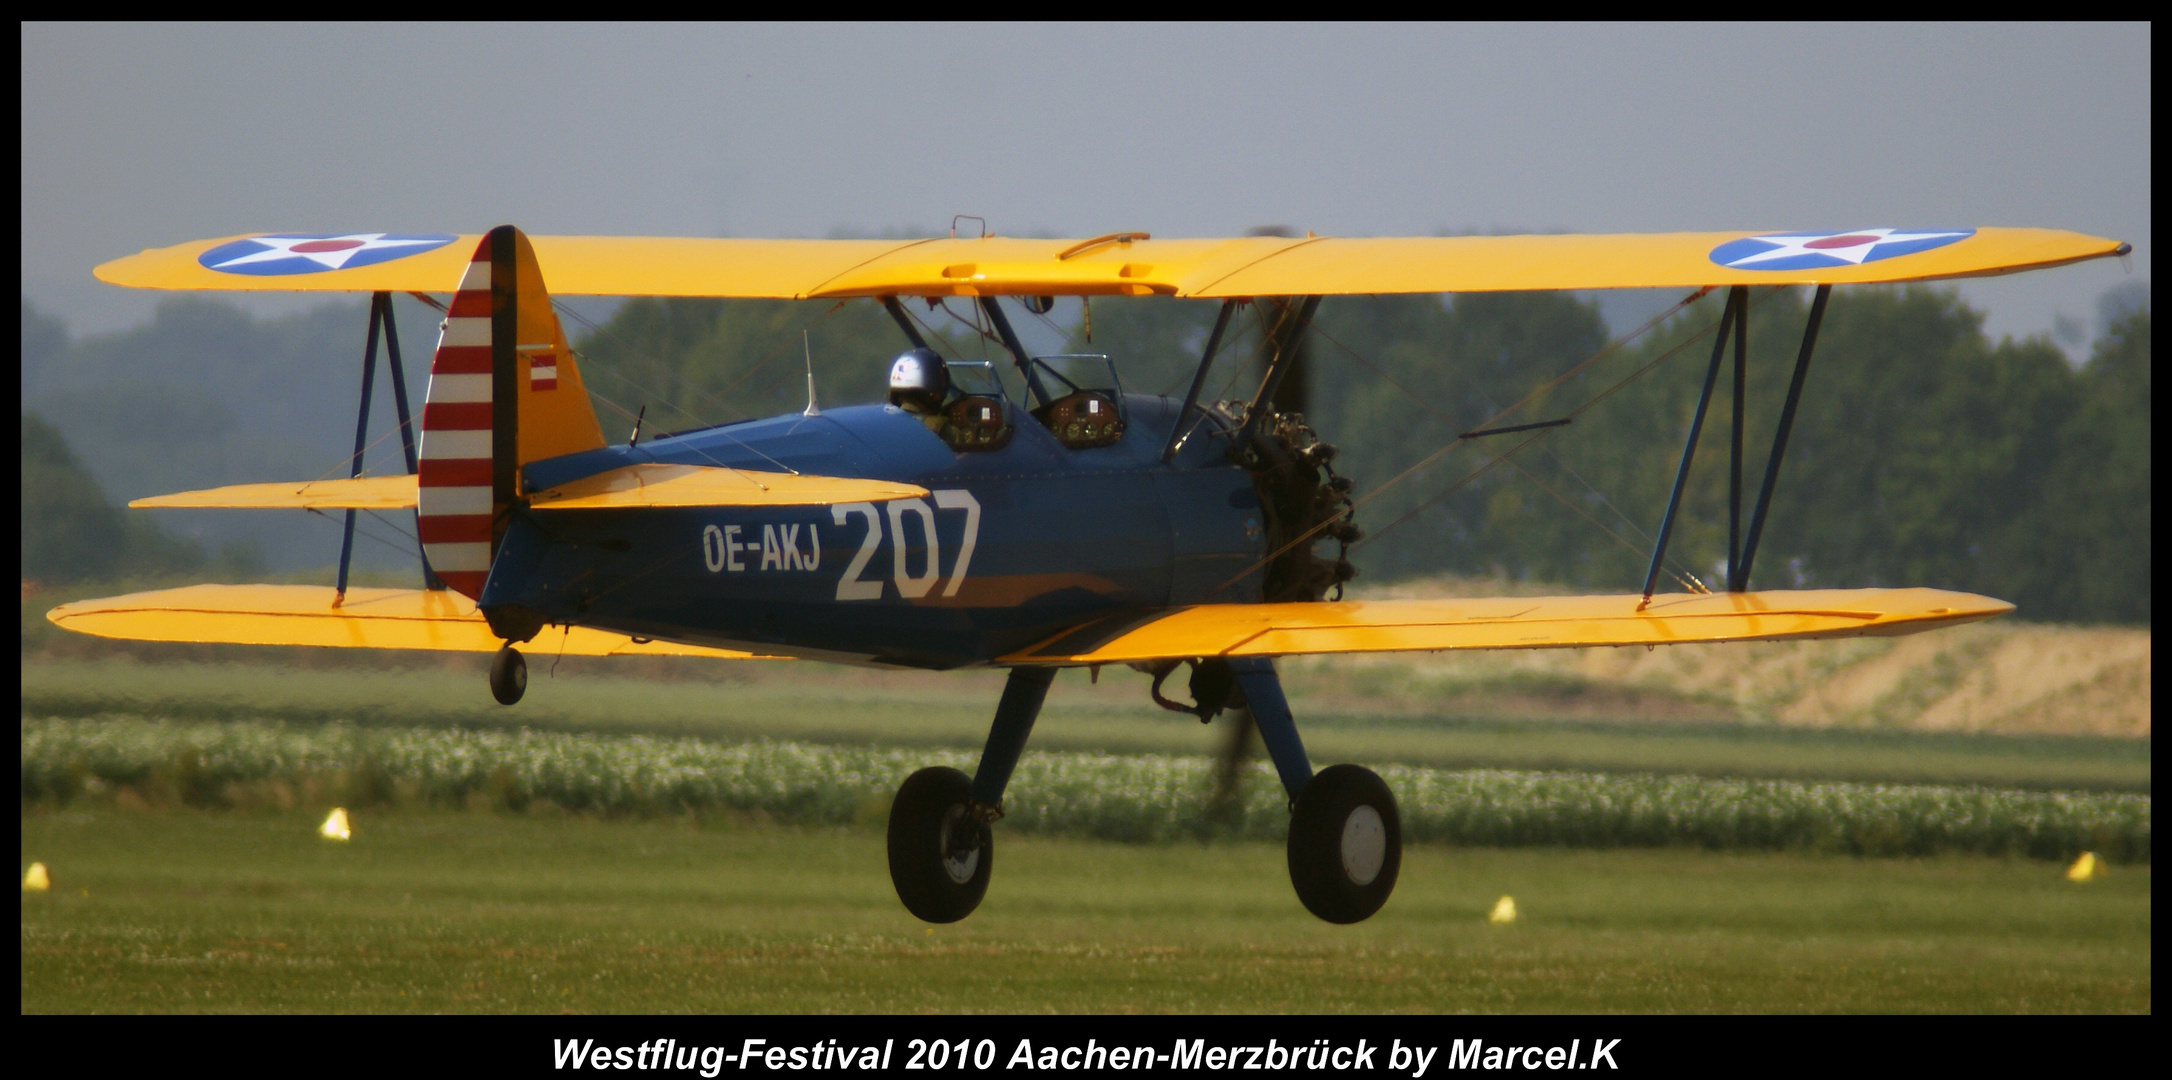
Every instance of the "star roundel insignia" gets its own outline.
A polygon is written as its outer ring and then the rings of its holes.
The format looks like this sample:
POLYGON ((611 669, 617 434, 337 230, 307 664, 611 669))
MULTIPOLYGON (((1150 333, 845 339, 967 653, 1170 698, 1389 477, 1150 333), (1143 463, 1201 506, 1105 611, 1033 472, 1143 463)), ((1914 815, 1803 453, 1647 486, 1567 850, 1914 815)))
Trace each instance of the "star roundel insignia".
POLYGON ((1730 241, 1714 248, 1709 254, 1710 261, 1731 269, 1779 271, 1809 270, 1857 265, 1943 247, 1973 235, 1974 229, 1946 230, 1906 230, 1894 228, 1875 228, 1836 232, 1767 234, 1730 241))
POLYGON ((318 273, 386 262, 433 250, 458 239, 453 234, 401 234, 363 232, 340 234, 270 234, 229 242, 204 251, 197 259, 205 268, 225 273, 258 276, 279 276, 318 273))

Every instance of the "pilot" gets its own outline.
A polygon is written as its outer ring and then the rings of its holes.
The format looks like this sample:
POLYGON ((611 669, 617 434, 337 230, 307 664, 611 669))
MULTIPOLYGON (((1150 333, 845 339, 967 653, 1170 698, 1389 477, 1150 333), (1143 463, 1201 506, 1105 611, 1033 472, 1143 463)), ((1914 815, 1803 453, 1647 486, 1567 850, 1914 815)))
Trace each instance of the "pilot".
POLYGON ((900 355, 893 364, 889 377, 888 403, 916 417, 933 432, 941 434, 946 422, 944 407, 951 388, 947 367, 941 357, 931 349, 915 348, 900 355))

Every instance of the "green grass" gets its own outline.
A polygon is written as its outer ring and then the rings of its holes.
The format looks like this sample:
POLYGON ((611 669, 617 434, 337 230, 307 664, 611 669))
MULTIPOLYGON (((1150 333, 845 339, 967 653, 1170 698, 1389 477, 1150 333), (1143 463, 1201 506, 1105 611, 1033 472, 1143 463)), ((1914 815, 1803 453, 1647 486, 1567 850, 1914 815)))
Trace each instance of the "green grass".
MULTIPOLYGON (((761 736, 831 744, 978 749, 1002 684, 1001 672, 884 673, 806 664, 567 660, 553 679, 547 657, 533 657, 529 697, 510 710, 489 701, 479 657, 345 656, 294 649, 285 665, 252 660, 202 663, 26 656, 21 667, 23 715, 60 717, 129 714, 199 721, 271 716, 302 722, 629 733, 737 740, 761 736)), ((2150 791, 2151 740, 1811 730, 1742 724, 1481 718, 1373 713, 1335 696, 1309 696, 1302 672, 1290 681, 1304 739, 1315 760, 1457 768, 1684 773, 1705 776, 1981 785, 2046 790, 2150 791)), ((1192 755, 1218 753, 1226 730, 1159 710, 1145 700, 1145 678, 1110 668, 1096 686, 1077 670, 1060 674, 1033 739, 1032 749, 1192 755)))
MULTIPOLYGON (((643 815, 730 811, 806 825, 877 824, 899 782, 930 761, 970 769, 970 753, 585 733, 294 725, 267 720, 190 722, 113 717, 22 720, 20 793, 26 802, 66 804, 80 799, 238 807, 336 802, 516 809, 543 802, 567 810, 643 815)), ((1413 842, 1596 847, 1693 845, 1716 849, 1805 849, 1894 856, 1962 851, 2068 860, 2089 849, 2121 863, 2151 859, 2151 797, 2124 793, 2052 793, 1956 787, 1382 766, 1382 776, 1396 793, 1404 837, 1413 842)), ((1004 803, 1012 828, 1043 834, 1154 842, 1212 837, 1280 840, 1287 827, 1286 796, 1263 762, 1244 772, 1237 798, 1210 813, 1216 773, 1211 758, 1043 751, 1023 759, 1004 803)))
POLYGON ((2120 868, 2096 883, 2069 884, 2052 863, 1968 857, 1903 860, 1684 851, 1410 850, 1395 898, 1370 922, 1340 929, 1312 920, 1292 897, 1276 845, 1144 846, 1022 837, 999 826, 997 873, 985 906, 965 923, 931 929, 909 918, 890 892, 878 833, 549 814, 530 816, 414 811, 357 814, 351 844, 317 839, 315 812, 23 812, 21 857, 50 865, 54 891, 22 896, 22 1011, 656 1011, 1404 1011, 2151 1011, 2150 868, 2120 868), (1512 926, 1489 926, 1483 914, 1506 893, 1524 915, 1512 926))

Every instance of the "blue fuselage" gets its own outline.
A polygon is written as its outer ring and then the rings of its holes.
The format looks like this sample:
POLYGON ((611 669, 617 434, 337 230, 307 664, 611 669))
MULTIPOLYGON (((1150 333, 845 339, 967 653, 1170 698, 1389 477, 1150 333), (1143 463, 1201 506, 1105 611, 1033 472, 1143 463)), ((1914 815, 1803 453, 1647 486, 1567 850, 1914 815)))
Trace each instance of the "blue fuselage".
POLYGON ((1168 398, 1126 395, 1127 430, 1115 446, 1069 449, 1017 404, 1007 406, 1015 435, 999 451, 955 452, 916 416, 885 406, 856 406, 741 423, 531 463, 523 471, 524 488, 533 492, 634 463, 704 465, 907 482, 930 490, 926 498, 834 506, 518 511, 507 528, 482 598, 483 606, 518 605, 558 622, 689 643, 845 661, 931 668, 984 664, 1094 619, 1197 602, 1248 602, 1260 599, 1259 575, 1246 573, 1265 552, 1258 501, 1249 474, 1229 461, 1230 434, 1217 418, 1205 418, 1169 465, 1158 460, 1179 408, 1168 398))

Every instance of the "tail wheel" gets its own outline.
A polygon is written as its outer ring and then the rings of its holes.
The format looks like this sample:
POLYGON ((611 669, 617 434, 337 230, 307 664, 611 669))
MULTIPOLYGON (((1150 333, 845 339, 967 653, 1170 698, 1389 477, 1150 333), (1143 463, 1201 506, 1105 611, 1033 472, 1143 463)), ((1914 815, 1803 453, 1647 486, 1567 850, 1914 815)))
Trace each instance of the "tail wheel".
POLYGON ((987 823, 974 813, 970 797, 971 781, 961 770, 932 766, 910 775, 895 796, 888 823, 888 861, 893 884, 901 901, 914 916, 931 923, 954 923, 973 912, 984 897, 992 870, 992 837, 987 823))
POLYGON ((520 701, 524 695, 528 680, 527 666, 524 657, 509 644, 505 644, 494 657, 489 670, 489 684, 493 697, 502 705, 510 706, 520 701))
POLYGON ((1363 921, 1379 910, 1392 892, 1399 872, 1401 847, 1399 814, 1391 790, 1375 773, 1359 766, 1344 763, 1319 772, 1300 792, 1294 804, 1287 849, 1290 877, 1301 902, 1315 915, 1331 923, 1348 924, 1363 921))

